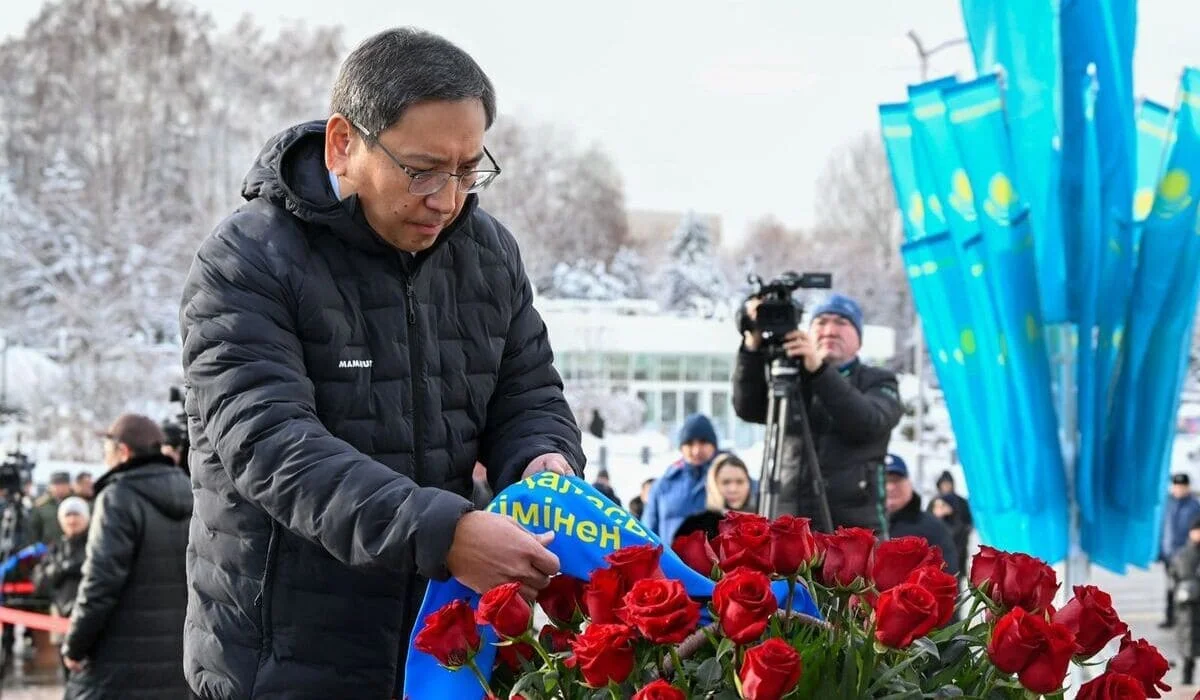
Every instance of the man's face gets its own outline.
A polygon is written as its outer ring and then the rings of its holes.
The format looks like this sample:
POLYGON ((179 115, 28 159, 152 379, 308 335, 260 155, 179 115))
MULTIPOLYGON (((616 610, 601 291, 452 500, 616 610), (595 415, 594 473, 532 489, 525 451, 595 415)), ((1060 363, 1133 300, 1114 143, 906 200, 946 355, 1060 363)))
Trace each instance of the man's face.
POLYGON ((1171 496, 1176 499, 1182 499, 1187 497, 1190 492, 1190 485, 1186 484, 1181 484, 1171 483, 1170 490, 1171 496))
POLYGON ((48 491, 55 500, 61 500, 72 494, 71 493, 70 483, 51 483, 48 488, 48 491))
POLYGON ((889 513, 893 513, 903 508, 911 501, 913 494, 913 488, 910 480, 906 477, 894 474, 889 474, 886 478, 886 507, 889 513))
POLYGON ((861 347, 861 340, 853 324, 842 316, 835 314, 821 314, 814 319, 811 325, 811 332, 815 337, 818 349, 826 350, 829 362, 836 366, 849 361, 857 355, 861 347))
POLYGON ((716 447, 711 443, 699 440, 693 440, 683 444, 680 448, 682 457, 688 464, 699 465, 706 463, 715 455, 716 447))
POLYGON ((80 514, 71 512, 63 515, 58 518, 60 526, 64 534, 69 538, 83 533, 88 528, 88 521, 80 514))
POLYGON ((332 116, 326 126, 326 164, 329 170, 340 178, 342 197, 357 194, 367 221, 380 236, 400 250, 415 253, 431 247, 444 228, 460 213, 467 196, 457 179, 452 178, 436 193, 424 197, 409 193, 411 177, 380 148, 379 143, 411 172, 434 170, 456 174, 484 167, 483 139, 486 127, 486 114, 480 99, 459 101, 429 101, 410 106, 399 121, 378 135, 378 144, 364 140, 363 135, 341 115, 332 116))
POLYGON ((76 479, 74 491, 76 495, 85 498, 91 498, 93 494, 93 479, 89 476, 76 479))
POLYGON ((123 463, 129 458, 130 452, 127 446, 112 439, 106 437, 104 440, 103 449, 104 453, 103 460, 106 467, 111 469, 123 463))

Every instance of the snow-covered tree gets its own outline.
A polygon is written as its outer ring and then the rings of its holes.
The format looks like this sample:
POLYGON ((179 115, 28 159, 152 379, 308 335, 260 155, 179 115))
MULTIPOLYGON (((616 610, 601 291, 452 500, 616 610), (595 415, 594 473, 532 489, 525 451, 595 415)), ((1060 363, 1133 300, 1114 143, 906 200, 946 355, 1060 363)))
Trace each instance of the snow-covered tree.
POLYGON ((674 233, 668 248, 668 262, 659 280, 658 298, 663 309, 684 314, 714 315, 718 308, 728 305, 730 295, 729 286, 718 265, 710 232, 701 218, 689 211, 684 217, 674 233))
POLYGON ((641 299, 650 297, 650 287, 647 283, 647 267, 645 259, 636 249, 626 246, 622 246, 613 257, 608 267, 609 274, 621 282, 623 289, 623 294, 626 298, 641 299))
POLYGON ((609 272, 603 262, 584 259, 573 263, 561 262, 554 268, 551 285, 546 292, 547 296, 555 298, 606 301, 624 298, 628 295, 624 282, 609 272))

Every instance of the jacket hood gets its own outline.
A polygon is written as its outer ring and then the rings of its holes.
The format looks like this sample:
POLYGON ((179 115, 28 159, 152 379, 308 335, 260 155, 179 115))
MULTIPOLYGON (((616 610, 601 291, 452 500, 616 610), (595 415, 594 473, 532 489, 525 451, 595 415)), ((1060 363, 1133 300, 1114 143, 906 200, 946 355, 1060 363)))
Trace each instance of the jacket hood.
MULTIPOLYGON (((324 157, 325 122, 320 120, 302 123, 281 131, 266 142, 243 180, 242 195, 248 202, 260 198, 289 212, 306 223, 325 227, 356 248, 375 253, 394 253, 395 249, 372 229, 362 212, 357 193, 339 201, 331 187, 324 157)), ((438 244, 469 218, 477 203, 477 195, 468 195, 460 215, 438 236, 438 244)))
POLYGON ((152 455, 132 459, 116 467, 96 482, 95 493, 97 498, 104 488, 119 481, 136 492, 169 519, 182 520, 192 516, 193 499, 189 481, 184 471, 165 456, 152 455))

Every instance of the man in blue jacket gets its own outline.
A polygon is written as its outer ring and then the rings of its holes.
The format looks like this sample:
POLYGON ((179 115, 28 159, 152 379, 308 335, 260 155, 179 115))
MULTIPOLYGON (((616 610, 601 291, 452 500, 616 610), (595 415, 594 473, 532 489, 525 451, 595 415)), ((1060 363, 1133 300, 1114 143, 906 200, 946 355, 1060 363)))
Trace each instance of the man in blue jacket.
MULTIPOLYGON (((1160 558, 1168 567, 1175 554, 1188 543, 1188 531, 1192 522, 1200 513, 1200 502, 1191 492, 1189 475, 1185 473, 1177 473, 1172 476, 1169 497, 1165 506, 1160 551, 1160 558)), ((1160 624, 1161 628, 1173 627, 1175 623, 1174 604, 1172 591, 1173 587, 1168 568, 1168 582, 1166 595, 1165 618, 1160 624)))
POLYGON ((670 546, 676 530, 688 516, 702 512, 706 509, 705 481, 709 467, 718 452, 716 432, 709 418, 702 414, 693 414, 686 418, 678 433, 678 441, 681 458, 668 467, 663 476, 654 483, 645 506, 643 523, 659 536, 666 547, 670 546))

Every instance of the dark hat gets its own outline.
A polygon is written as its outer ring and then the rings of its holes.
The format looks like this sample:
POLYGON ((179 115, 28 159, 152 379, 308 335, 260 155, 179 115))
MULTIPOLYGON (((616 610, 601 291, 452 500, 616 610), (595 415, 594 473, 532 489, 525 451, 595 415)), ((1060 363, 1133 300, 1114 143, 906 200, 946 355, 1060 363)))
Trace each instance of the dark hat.
POLYGON ((861 340, 863 329, 863 315, 860 305, 850 297, 835 293, 830 296, 826 301, 815 308, 812 313, 813 320, 822 315, 831 314, 846 318, 855 328, 861 340))
POLYGON ((163 444, 173 447, 178 448, 182 446, 185 439, 185 435, 183 429, 177 424, 168 422, 161 425, 164 436, 163 444))
POLYGON ((892 454, 888 454, 884 459, 885 470, 888 475, 897 475, 908 479, 909 473, 906 464, 900 456, 892 454))
POLYGON ((609 474, 607 470, 605 469, 601 469, 597 474, 597 478, 609 478, 609 474))
POLYGON ((948 482, 953 485, 955 482, 953 475, 947 470, 942 472, 942 473, 937 480, 936 484, 940 486, 943 482, 948 482))
POLYGON ((70 473, 63 471, 59 471, 51 474, 49 478, 49 484, 65 484, 69 485, 71 482, 70 473))
POLYGON ((155 422, 146 416, 128 413, 120 415, 102 435, 120 444, 125 444, 136 453, 151 451, 164 444, 165 437, 162 431, 155 422))
POLYGON ((696 413, 688 416, 680 427, 677 438, 677 445, 681 446, 692 441, 706 442, 715 446, 719 444, 714 426, 707 416, 696 413))
POLYGON ((1181 485, 1190 485, 1190 478, 1188 474, 1184 473, 1177 473, 1171 476, 1171 483, 1181 485))

